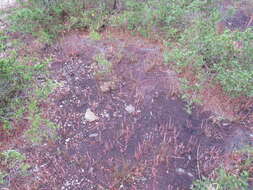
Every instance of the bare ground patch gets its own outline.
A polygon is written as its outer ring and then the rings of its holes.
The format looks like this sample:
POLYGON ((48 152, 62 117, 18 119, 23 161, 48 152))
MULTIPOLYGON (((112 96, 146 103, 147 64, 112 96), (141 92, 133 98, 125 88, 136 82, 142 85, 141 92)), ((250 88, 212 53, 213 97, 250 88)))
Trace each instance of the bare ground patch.
POLYGON ((29 158, 29 162, 33 165, 30 176, 26 177, 13 179, 11 183, 11 189, 69 190, 96 189, 110 190, 127 189, 182 190, 189 189, 192 181, 203 175, 210 175, 216 167, 220 165, 228 154, 233 150, 253 142, 246 127, 224 121, 217 123, 210 119, 211 113, 203 112, 197 107, 190 116, 185 110, 185 104, 178 96, 178 77, 176 73, 167 69, 162 63, 162 46, 138 38, 122 35, 104 35, 102 39, 97 41, 90 39, 87 34, 74 32, 60 39, 58 44, 46 51, 54 55, 54 60, 51 64, 52 78, 62 84, 50 97, 47 104, 43 105, 45 116, 61 126, 59 130, 59 140, 55 142, 51 141, 41 146, 23 148, 29 158), (114 64, 111 72, 102 78, 96 75, 96 64, 93 57, 102 53, 110 63, 114 64), (91 123, 84 118, 88 108, 99 118, 91 123), (103 92, 100 87, 107 82, 113 82, 114 86, 103 92))

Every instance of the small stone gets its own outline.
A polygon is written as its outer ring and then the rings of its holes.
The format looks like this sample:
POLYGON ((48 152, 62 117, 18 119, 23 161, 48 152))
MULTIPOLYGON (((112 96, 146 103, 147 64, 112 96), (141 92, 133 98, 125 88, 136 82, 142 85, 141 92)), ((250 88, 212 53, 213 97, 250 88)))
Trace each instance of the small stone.
POLYGON ((229 126, 231 124, 229 123, 224 122, 222 125, 225 126, 229 126))
POLYGON ((12 47, 13 43, 12 45, 12 42, 7 42, 6 47, 12 47))
POLYGON ((139 180, 142 181, 147 181, 147 178, 143 177, 140 177, 139 180))
POLYGON ((85 119, 90 122, 93 122, 99 119, 89 108, 86 110, 85 117, 85 119))
POLYGON ((185 174, 186 173, 184 169, 180 168, 176 168, 176 172, 180 174, 185 174))
POLYGON ((130 104, 131 105, 126 106, 125 110, 129 113, 131 114, 131 113, 135 112, 135 107, 134 106, 130 104))
POLYGON ((94 133, 89 135, 90 138, 95 137, 99 136, 98 135, 98 133, 94 133))
POLYGON ((105 109, 102 115, 104 116, 102 117, 110 118, 110 115, 109 114, 105 109))
POLYGON ((92 166, 90 169, 89 167, 88 173, 93 173, 94 169, 92 166))
POLYGON ((106 92, 108 92, 112 90, 115 90, 116 87, 115 82, 111 81, 107 82, 102 83, 100 87, 101 91, 105 93, 106 92))
POLYGON ((121 189, 125 187, 124 186, 122 183, 119 188, 121 189))
POLYGON ((34 173, 39 172, 39 167, 37 165, 33 168, 33 172, 36 172, 34 173))

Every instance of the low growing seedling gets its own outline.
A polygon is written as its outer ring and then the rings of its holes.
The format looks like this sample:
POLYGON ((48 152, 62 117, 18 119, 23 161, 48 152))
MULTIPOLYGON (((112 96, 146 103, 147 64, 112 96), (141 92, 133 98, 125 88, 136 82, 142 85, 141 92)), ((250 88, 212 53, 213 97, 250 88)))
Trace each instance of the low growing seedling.
POLYGON ((38 105, 38 101, 35 99, 31 101, 28 107, 29 118, 28 116, 28 118, 31 126, 30 127, 25 133, 25 135, 32 143, 39 144, 43 142, 43 140, 56 139, 58 138, 57 133, 57 129, 60 127, 49 120, 42 117, 40 111, 40 109, 38 105))
POLYGON ((9 175, 5 172, 2 172, 0 169, 0 185, 5 183, 5 178, 9 175))
POLYGON ((46 81, 41 84, 40 85, 35 87, 34 92, 35 95, 38 100, 45 100, 56 88, 60 86, 60 84, 55 81, 49 79, 45 79, 46 81))
POLYGON ((194 104, 201 104, 201 99, 197 97, 198 92, 200 91, 201 87, 200 85, 196 83, 197 84, 190 84, 190 83, 187 79, 183 78, 180 80, 181 88, 181 93, 182 93, 181 97, 186 103, 185 107, 185 111, 189 114, 192 114, 192 109, 194 108, 194 104))
POLYGON ((8 150, 1 153, 1 154, 3 158, 3 161, 1 161, 5 164, 7 164, 11 166, 15 166, 17 162, 21 162, 25 160, 26 158, 23 154, 15 150, 8 150))
POLYGON ((89 35, 89 36, 91 39, 96 41, 101 39, 101 35, 97 32, 95 31, 91 31, 89 35))
POLYGON ((99 54, 97 55, 93 58, 96 62, 97 63, 97 67, 96 76, 100 78, 100 77, 103 78, 105 77, 112 72, 112 63, 109 61, 107 59, 104 54, 99 54))
POLYGON ((0 184, 4 184, 6 182, 5 179, 7 177, 11 175, 27 175, 28 169, 32 167, 29 164, 25 163, 26 159, 26 156, 18 151, 13 149, 9 149, 0 153, 0 165, 3 169, 4 170, 0 171, 0 184))

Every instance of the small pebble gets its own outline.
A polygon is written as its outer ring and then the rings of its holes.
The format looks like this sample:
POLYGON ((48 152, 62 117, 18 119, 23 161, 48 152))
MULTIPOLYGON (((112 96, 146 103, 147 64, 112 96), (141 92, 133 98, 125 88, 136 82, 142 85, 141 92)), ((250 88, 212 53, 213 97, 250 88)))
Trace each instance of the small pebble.
POLYGON ((125 110, 129 113, 131 114, 131 113, 135 112, 135 107, 134 106, 130 104, 131 105, 126 106, 125 110))
POLYGON ((86 111, 85 115, 85 119, 90 122, 93 122, 99 119, 95 114, 96 113, 94 113, 88 108, 86 111))

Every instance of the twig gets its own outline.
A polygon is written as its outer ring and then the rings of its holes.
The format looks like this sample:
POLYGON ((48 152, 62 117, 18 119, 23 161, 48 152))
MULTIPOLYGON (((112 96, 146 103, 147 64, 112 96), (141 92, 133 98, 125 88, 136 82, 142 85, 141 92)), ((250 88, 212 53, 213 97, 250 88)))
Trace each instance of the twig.
POLYGON ((8 27, 9 25, 4 21, 2 20, 4 19, 0 19, 0 22, 4 24, 4 25, 8 27))
POLYGON ((201 178, 200 172, 199 159, 199 153, 200 145, 199 143, 197 150, 197 167, 198 173, 198 177, 201 178))

